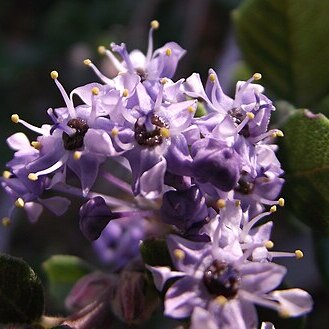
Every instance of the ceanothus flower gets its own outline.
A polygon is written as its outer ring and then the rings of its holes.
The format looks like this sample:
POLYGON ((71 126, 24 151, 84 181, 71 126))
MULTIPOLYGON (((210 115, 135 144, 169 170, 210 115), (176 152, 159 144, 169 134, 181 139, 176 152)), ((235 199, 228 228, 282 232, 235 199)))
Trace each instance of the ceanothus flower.
POLYGON ((70 168, 80 179, 83 195, 86 196, 97 178, 99 166, 105 161, 107 156, 116 156, 121 153, 116 150, 108 133, 99 127, 112 108, 109 104, 101 104, 102 96, 107 100, 115 98, 117 103, 121 97, 117 90, 113 93, 110 87, 97 84, 90 84, 86 86, 75 89, 69 98, 63 87, 57 79, 59 74, 55 71, 51 71, 51 75, 60 91, 66 104, 66 108, 49 109, 48 114, 54 122, 53 126, 44 124, 41 128, 35 127, 21 119, 16 113, 12 117, 13 122, 22 124, 36 133, 40 134, 34 146, 39 150, 38 156, 26 165, 26 169, 29 171, 28 176, 29 180, 36 181, 41 176, 57 173, 54 177, 52 185, 65 180, 66 172, 66 167, 70 168), (72 98, 75 93, 86 103, 75 107, 72 98), (87 89, 90 94, 87 96, 87 89))
MULTIPOLYGON (((180 100, 181 93, 174 83, 168 82, 168 79, 162 79, 159 83, 159 92, 155 101, 150 96, 143 84, 138 84, 135 90, 134 94, 128 96, 128 101, 126 106, 121 113, 122 117, 117 119, 111 132, 110 133, 113 139, 113 143, 123 150, 122 156, 128 159, 132 173, 132 185, 134 193, 150 199, 158 198, 164 191, 164 175, 167 170, 176 174, 183 175, 190 173, 190 165, 192 161, 188 148, 188 142, 184 132, 190 125, 195 112, 196 100, 180 100), (178 102, 167 101, 167 97, 179 99, 178 102), (167 82, 169 91, 166 93, 166 88, 167 82)), ((198 130, 194 130, 189 136, 198 134, 198 130)), ((178 87, 182 82, 178 82, 178 87)))
POLYGON ((209 329, 214 327, 214 322, 220 329, 252 329, 258 327, 258 320, 255 305, 260 305, 273 309, 286 316, 300 316, 312 310, 312 299, 308 293, 300 289, 274 290, 281 282, 286 272, 285 267, 269 262, 252 262, 249 258, 256 246, 243 251, 238 241, 222 248, 218 247, 219 236, 215 237, 211 244, 189 241, 177 236, 172 235, 167 238, 168 248, 175 270, 165 267, 146 267, 152 272, 156 288, 161 291, 168 279, 173 278, 177 279, 167 290, 164 303, 165 307, 164 314, 171 317, 181 319, 193 316, 191 321, 198 321, 200 315, 193 313, 199 308, 208 311, 213 320, 209 322, 209 329))
POLYGON ((182 58, 186 51, 174 42, 168 42, 163 47, 153 50, 153 31, 159 28, 159 22, 155 20, 151 22, 150 27, 148 41, 148 48, 145 56, 140 50, 136 49, 128 53, 125 43, 118 44, 112 43, 111 46, 112 51, 119 54, 123 61, 121 62, 115 57, 111 51, 102 46, 99 47, 99 52, 108 56, 118 73, 123 72, 135 73, 141 77, 141 81, 149 87, 151 87, 162 78, 172 78, 176 70, 178 62, 182 58))
POLYGON ((275 109, 270 100, 263 94, 264 88, 260 85, 251 83, 261 78, 261 74, 255 73, 248 81, 239 81, 236 87, 236 91, 234 99, 231 98, 224 93, 219 83, 216 73, 211 68, 205 88, 204 90, 199 74, 194 73, 187 79, 184 85, 186 94, 191 97, 200 98, 204 100, 209 114, 196 120, 199 124, 202 133, 206 136, 210 134, 216 138, 221 139, 230 140, 233 144, 238 135, 242 135, 252 143, 254 144, 267 138, 278 136, 282 136, 282 132, 276 129, 267 131, 268 124, 271 114, 275 109))

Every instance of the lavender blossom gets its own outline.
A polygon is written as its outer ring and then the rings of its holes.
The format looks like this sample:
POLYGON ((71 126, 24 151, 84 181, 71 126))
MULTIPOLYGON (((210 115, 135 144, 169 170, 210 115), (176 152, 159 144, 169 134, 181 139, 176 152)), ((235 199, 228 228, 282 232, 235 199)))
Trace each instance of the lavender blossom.
POLYGON ((312 307, 312 299, 306 292, 299 289, 291 289, 283 291, 274 290, 281 282, 287 270, 282 266, 272 263, 262 263, 249 261, 250 249, 243 252, 239 244, 235 243, 219 249, 216 245, 210 245, 188 241, 176 236, 169 236, 168 241, 168 246, 176 271, 168 272, 168 267, 149 267, 154 276, 155 284, 160 291, 169 277, 178 277, 177 281, 170 287, 165 296, 165 315, 177 318, 185 318, 193 315, 192 320, 197 321, 204 316, 202 312, 195 313, 198 307, 209 312, 214 320, 209 322, 209 328, 214 328, 214 323, 221 328, 256 328, 258 322, 255 305, 262 305, 273 309, 287 316, 299 316, 310 311, 312 307))

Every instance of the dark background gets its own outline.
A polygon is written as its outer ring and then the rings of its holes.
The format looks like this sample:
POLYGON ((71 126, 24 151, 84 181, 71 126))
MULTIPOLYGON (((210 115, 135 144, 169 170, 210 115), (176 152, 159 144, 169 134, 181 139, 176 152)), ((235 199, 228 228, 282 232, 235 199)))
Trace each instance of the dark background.
MULTIPOLYGON (((234 34, 230 16, 232 11, 238 4, 240 0, 107 0, 85 1, 70 0, 46 1, 10 1, 0 0, 0 107, 0 165, 5 170, 5 164, 12 155, 4 140, 14 132, 21 131, 32 137, 25 127, 15 126, 10 120, 10 114, 17 113, 25 120, 38 126, 49 121, 46 111, 49 107, 59 107, 64 105, 61 95, 49 75, 50 71, 55 70, 59 71, 59 79, 68 92, 77 86, 98 80, 91 70, 81 63, 86 58, 91 58, 105 75, 109 70, 109 62, 97 53, 97 46, 102 45, 108 46, 112 42, 125 42, 130 50, 137 48, 146 51, 149 22, 156 18, 160 23, 160 28, 154 33, 155 49, 170 41, 175 41, 188 51, 179 66, 176 77, 187 77, 194 72, 199 72, 204 80, 210 67, 217 69, 225 91, 230 92, 232 84, 238 75, 241 57, 234 40, 234 34)), ((62 218, 54 218, 50 213, 46 213, 37 224, 32 225, 28 223, 22 211, 16 210, 14 221, 10 228, 0 228, 0 250, 25 259, 44 277, 39 265, 52 254, 74 254, 90 260, 94 257, 88 241, 83 238, 78 229, 78 203, 73 202, 70 212, 62 218)), ((316 302, 316 307, 307 323, 309 329, 325 329, 329 327, 325 322, 325 312, 328 308, 327 298, 315 265, 312 247, 312 238, 309 230, 281 210, 277 215, 276 226, 273 239, 276 243, 276 250, 293 250, 302 248, 306 258, 298 262, 292 259, 284 263, 288 266, 287 282, 310 291, 316 302)), ((297 323, 285 320, 281 323, 275 318, 277 328, 298 328, 297 323)), ((0 214, 5 217, 7 207, 5 198, 2 194, 0 214)), ((49 299, 49 308, 55 307, 49 299)), ((273 312, 265 315, 273 317, 273 312)))

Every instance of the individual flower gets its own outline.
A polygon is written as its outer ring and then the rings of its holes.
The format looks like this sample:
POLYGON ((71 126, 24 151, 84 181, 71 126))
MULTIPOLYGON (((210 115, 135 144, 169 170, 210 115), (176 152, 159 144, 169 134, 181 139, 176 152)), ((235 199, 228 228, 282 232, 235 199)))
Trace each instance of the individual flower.
MULTIPOLYGON (((66 167, 73 171, 80 179, 83 195, 86 196, 97 178, 99 166, 106 160, 106 156, 119 154, 112 144, 111 139, 105 131, 98 127, 98 121, 102 122, 109 113, 110 105, 106 111, 105 107, 100 105, 100 99, 103 93, 109 98, 109 88, 93 84, 75 90, 73 94, 77 94, 88 103, 74 107, 72 98, 67 95, 63 87, 57 79, 59 74, 54 70, 51 75, 59 89, 66 103, 66 107, 53 110, 49 108, 48 113, 54 123, 54 126, 44 125, 41 128, 35 127, 20 119, 18 115, 13 115, 12 120, 16 123, 20 123, 40 135, 37 139, 35 146, 39 151, 38 156, 25 166, 29 172, 28 176, 30 180, 35 181, 41 176, 57 173, 60 169, 61 175, 60 181, 65 181, 66 171, 66 167), (89 97, 86 96, 86 89, 89 89, 89 97)), ((120 94, 116 94, 112 97, 120 98, 120 94)), ((58 176, 54 183, 58 183, 58 176)))
POLYGON ((169 42, 160 48, 153 50, 153 34, 154 30, 159 29, 159 22, 155 20, 150 23, 150 26, 147 52, 145 56, 140 50, 136 49, 128 53, 125 43, 118 44, 112 43, 111 46, 112 52, 102 46, 99 49, 100 53, 106 54, 111 61, 118 73, 123 72, 136 73, 141 77, 141 81, 151 84, 162 78, 172 78, 176 70, 178 62, 182 58, 186 51, 174 42, 169 42), (123 62, 120 62, 112 53, 113 51, 119 54, 123 62))
MULTIPOLYGON (((208 322, 209 328, 213 328, 215 322, 218 327, 227 329, 231 328, 239 329, 254 328, 258 326, 258 320, 255 305, 259 305, 271 308, 286 316, 300 316, 312 310, 312 300, 309 294, 300 289, 274 290, 282 281, 286 271, 283 266, 268 262, 253 262, 248 259, 255 247, 243 251, 238 241, 221 249, 217 245, 218 238, 211 244, 198 243, 186 240, 178 236, 170 235, 167 240, 168 248, 174 265, 175 271, 165 267, 147 267, 152 272, 156 287, 161 291, 169 278, 176 278, 175 282, 170 286, 165 295, 165 307, 164 314, 176 318, 184 318, 191 317, 194 311, 200 308, 209 312, 214 320, 208 322)), ((197 321, 203 314, 195 315, 192 320, 197 321)))

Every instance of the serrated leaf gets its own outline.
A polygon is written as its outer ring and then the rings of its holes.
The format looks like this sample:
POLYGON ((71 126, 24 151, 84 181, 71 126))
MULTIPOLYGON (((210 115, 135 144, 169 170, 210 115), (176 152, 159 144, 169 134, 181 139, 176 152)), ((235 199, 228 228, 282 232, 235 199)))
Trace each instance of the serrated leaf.
POLYGON ((39 278, 27 263, 20 259, 7 255, 0 254, 0 323, 4 324, 13 323, 31 323, 40 318, 44 310, 44 295, 42 286, 39 278))
POLYGON ((269 88, 277 97, 289 101, 298 107, 316 107, 329 93, 329 67, 327 63, 329 56, 329 47, 327 47, 329 31, 328 17, 329 1, 316 0, 245 0, 239 8, 235 11, 233 16, 238 40, 245 57, 252 69, 263 74, 263 84, 269 88))
POLYGON ((287 202, 287 206, 291 208, 295 215, 314 229, 327 234, 329 233, 329 121, 324 115, 320 114, 315 115, 307 110, 298 110, 295 114, 290 117, 283 128, 285 135, 280 146, 280 157, 283 163, 286 174, 286 182, 284 191, 287 202))
POLYGON ((78 257, 69 255, 54 255, 44 262, 42 266, 48 278, 50 294, 59 302, 63 302, 64 299, 71 289, 75 282, 83 276, 89 273, 93 270, 92 266, 78 257))

